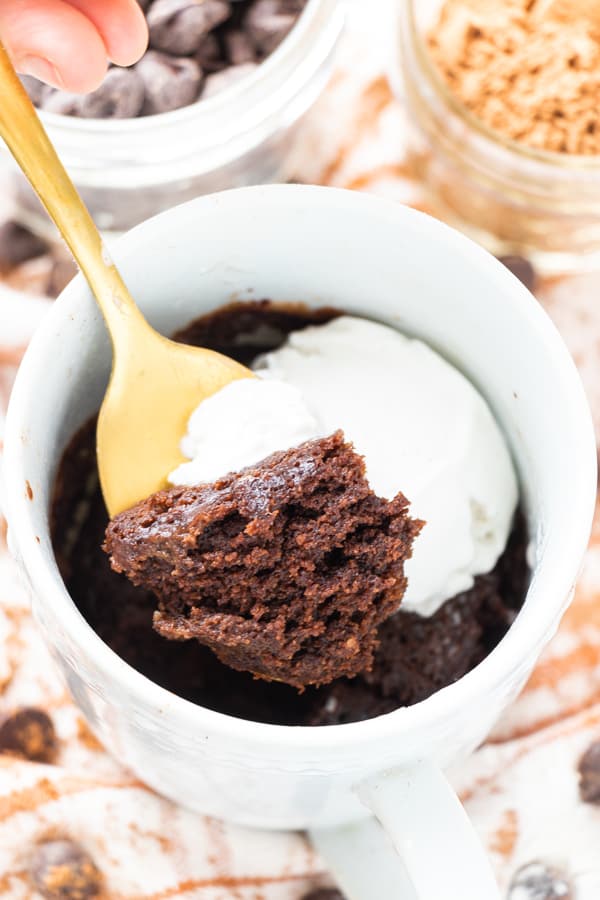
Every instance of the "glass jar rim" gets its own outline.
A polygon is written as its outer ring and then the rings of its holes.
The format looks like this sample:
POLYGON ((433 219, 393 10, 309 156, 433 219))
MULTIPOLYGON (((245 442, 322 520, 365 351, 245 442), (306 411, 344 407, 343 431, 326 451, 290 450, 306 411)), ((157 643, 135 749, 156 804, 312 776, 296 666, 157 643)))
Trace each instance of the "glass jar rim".
POLYGON ((481 139, 511 155, 541 165, 575 173, 600 174, 600 155, 591 155, 562 153, 534 148, 504 136, 477 117, 462 103, 444 81, 428 50, 417 25, 415 13, 415 0, 403 0, 399 7, 405 13, 405 23, 409 30, 412 43, 423 74, 427 77, 430 84, 444 103, 456 117, 477 133, 481 139))

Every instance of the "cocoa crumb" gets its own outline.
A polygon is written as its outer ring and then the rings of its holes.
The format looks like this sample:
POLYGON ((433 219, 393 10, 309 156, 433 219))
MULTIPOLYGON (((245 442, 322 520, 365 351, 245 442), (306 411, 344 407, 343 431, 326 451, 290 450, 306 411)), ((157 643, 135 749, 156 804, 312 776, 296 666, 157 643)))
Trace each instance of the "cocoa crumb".
POLYGON ((490 128, 510 139, 540 150, 570 154, 593 155, 600 153, 600 4, 595 0, 494 0, 446 0, 436 24, 428 36, 429 49, 443 79, 466 108, 490 128))

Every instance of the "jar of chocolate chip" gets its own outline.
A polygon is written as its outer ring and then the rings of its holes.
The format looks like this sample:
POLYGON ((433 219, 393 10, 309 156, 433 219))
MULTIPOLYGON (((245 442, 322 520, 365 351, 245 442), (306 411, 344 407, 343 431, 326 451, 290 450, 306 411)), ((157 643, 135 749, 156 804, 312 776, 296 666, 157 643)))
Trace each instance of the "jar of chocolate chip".
POLYGON ((428 206, 436 215, 468 233, 497 255, 517 255, 529 259, 542 274, 597 268, 600 261, 600 3, 583 0, 398 0, 399 33, 398 90, 407 111, 410 169, 426 185, 428 206))
MULTIPOLYGON (((130 69, 111 67, 100 89, 86 96, 58 91, 26 77, 25 84, 62 159, 101 229, 120 232, 159 212, 201 194, 244 185, 287 180, 289 155, 302 118, 326 86, 344 20, 345 0, 203 0, 140 0, 148 22, 151 45, 141 61, 130 69)), ((16 184, 21 218, 31 227, 46 228, 41 209, 5 152, 3 158, 16 184)))

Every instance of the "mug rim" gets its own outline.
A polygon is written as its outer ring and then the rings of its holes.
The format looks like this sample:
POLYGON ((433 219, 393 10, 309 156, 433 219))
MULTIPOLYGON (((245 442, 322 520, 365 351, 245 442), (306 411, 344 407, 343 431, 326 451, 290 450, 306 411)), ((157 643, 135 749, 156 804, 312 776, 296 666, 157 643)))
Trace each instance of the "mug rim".
POLYGON ((467 237, 435 219, 392 200, 342 189, 301 185, 272 185, 240 188, 200 197, 148 219, 123 236, 116 245, 119 251, 135 255, 143 247, 145 234, 173 231, 173 221, 194 219, 197 211, 214 203, 235 205, 240 197, 253 200, 256 206, 294 194, 296 202, 302 194, 313 212, 325 214, 330 203, 349 208, 349 216, 360 208, 424 235, 435 232, 464 256, 471 256, 505 282, 505 301, 513 316, 526 319, 549 351, 567 389, 579 432, 568 436, 578 460, 571 475, 569 526, 561 536, 561 553, 545 554, 542 565, 527 593, 519 615, 502 640, 484 660, 457 681, 418 703, 364 721, 322 726, 276 725, 238 718, 200 706, 165 689, 128 664, 103 641, 79 611, 60 576, 53 556, 46 556, 36 536, 30 514, 31 502, 21 488, 27 477, 19 450, 20 436, 26 425, 30 400, 35 394, 34 368, 37 359, 47 357, 56 323, 68 314, 70 298, 89 291, 80 273, 47 313, 26 351, 13 389, 5 429, 4 468, 6 511, 11 540, 41 602, 60 612, 61 625, 104 678, 125 686, 140 702, 196 730, 211 729, 226 737, 245 737, 266 745, 312 751, 373 742, 403 732, 418 730, 456 708, 463 708, 504 682, 535 650, 539 651, 555 627, 573 588, 590 535, 596 500, 597 468, 596 442, 589 407, 576 366, 555 326, 528 290, 498 261, 467 237), (526 614, 532 606, 532 593, 545 595, 547 616, 526 614))

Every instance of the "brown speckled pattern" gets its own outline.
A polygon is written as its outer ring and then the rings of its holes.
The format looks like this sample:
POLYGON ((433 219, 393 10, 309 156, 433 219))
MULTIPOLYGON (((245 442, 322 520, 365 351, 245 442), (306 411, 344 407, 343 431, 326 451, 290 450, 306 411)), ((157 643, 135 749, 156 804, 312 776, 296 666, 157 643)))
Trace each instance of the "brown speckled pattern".
MULTIPOLYGON (((113 896, 123 900, 205 900, 298 900, 328 883, 321 865, 299 836, 251 834, 180 811, 140 786, 101 750, 69 699, 32 622, 27 599, 5 550, 0 548, 0 712, 3 716, 24 705, 36 705, 50 713, 60 741, 55 765, 48 766, 0 756, 0 894, 10 900, 37 900, 25 872, 27 850, 48 837, 75 837, 100 868, 113 896), (147 877, 148 859, 160 876, 147 877)), ((525 691, 498 726, 493 739, 452 775, 496 869, 504 899, 518 872, 540 861, 571 887, 574 900, 596 900, 600 896, 599 807, 580 800, 578 766, 589 746, 600 739, 600 510, 574 602, 525 691)), ((372 21, 371 4, 353 0, 348 33, 333 82, 307 124, 295 172, 297 179, 365 190, 427 209, 427 200, 407 176, 403 151, 405 128, 401 106, 394 100, 383 68, 382 33, 387 45, 389 23, 372 21)), ((600 275, 588 274, 539 282, 536 293, 572 349, 585 382, 600 437, 600 304, 600 275)), ((0 293, 0 437, 6 402, 18 360, 47 303, 32 296, 46 288, 51 265, 46 257, 25 264, 7 276, 15 294, 0 293)))

